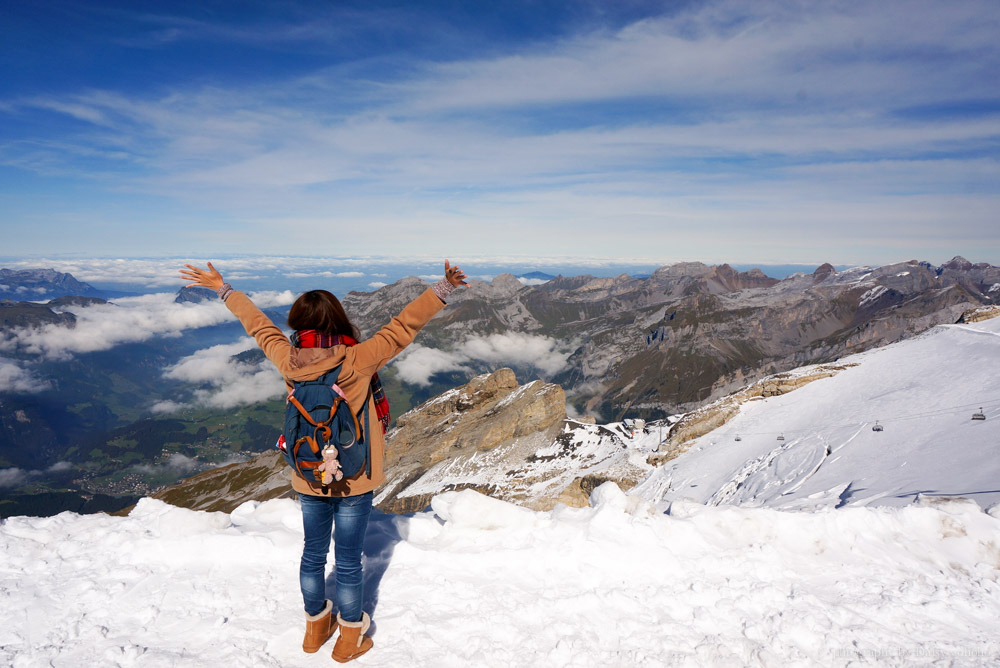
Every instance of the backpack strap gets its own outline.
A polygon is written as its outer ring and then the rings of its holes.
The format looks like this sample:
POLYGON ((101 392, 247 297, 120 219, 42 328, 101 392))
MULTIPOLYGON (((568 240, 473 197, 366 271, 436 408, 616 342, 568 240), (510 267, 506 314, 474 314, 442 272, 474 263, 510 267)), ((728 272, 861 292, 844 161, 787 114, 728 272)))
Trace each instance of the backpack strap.
POLYGON ((364 430, 364 440, 367 449, 366 462, 366 473, 367 477, 371 478, 371 465, 372 453, 371 442, 366 438, 370 435, 369 424, 369 405, 372 395, 372 390, 369 384, 369 390, 364 401, 364 406, 362 410, 363 414, 364 430))
POLYGON ((321 380, 324 384, 332 385, 336 383, 339 377, 342 365, 338 365, 316 380, 321 380))
MULTIPOLYGON (((330 416, 324 421, 317 423, 297 399, 292 394, 288 398, 288 402, 292 404, 307 421, 311 425, 324 432, 324 437, 327 441, 331 437, 329 424, 334 416, 338 406, 342 399, 338 398, 333 401, 330 410, 330 416)), ((314 453, 318 451, 314 446, 314 453)))

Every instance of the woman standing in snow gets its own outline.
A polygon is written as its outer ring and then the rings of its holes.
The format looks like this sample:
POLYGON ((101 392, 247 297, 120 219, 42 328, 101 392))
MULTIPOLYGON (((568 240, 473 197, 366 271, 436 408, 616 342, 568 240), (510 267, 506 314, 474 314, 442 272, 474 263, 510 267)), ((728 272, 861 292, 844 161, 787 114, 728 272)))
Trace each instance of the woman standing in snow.
POLYGON ((402 311, 368 340, 356 342, 356 332, 337 297, 324 290, 312 290, 298 297, 289 311, 288 324, 294 333, 290 341, 244 294, 232 288, 210 262, 205 270, 188 264, 180 273, 190 285, 214 289, 282 375, 290 389, 292 381, 313 380, 339 365, 341 369, 337 382, 354 414, 358 414, 368 401, 368 412, 382 419, 382 429, 370 429, 370 472, 364 466, 357 475, 322 486, 293 472, 292 486, 299 495, 303 516, 304 544, 300 567, 300 582, 307 621, 302 650, 314 653, 340 628, 332 657, 344 663, 370 650, 373 641, 365 634, 371 623, 368 614, 362 611, 363 583, 361 558, 364 538, 372 505, 373 491, 384 482, 384 430, 389 420, 388 409, 376 372, 411 342, 422 327, 445 305, 445 300, 456 287, 466 285, 464 272, 445 261, 445 277, 407 305, 402 311), (336 596, 338 608, 336 623, 332 617, 332 602, 325 596, 325 571, 332 529, 335 547, 336 596))

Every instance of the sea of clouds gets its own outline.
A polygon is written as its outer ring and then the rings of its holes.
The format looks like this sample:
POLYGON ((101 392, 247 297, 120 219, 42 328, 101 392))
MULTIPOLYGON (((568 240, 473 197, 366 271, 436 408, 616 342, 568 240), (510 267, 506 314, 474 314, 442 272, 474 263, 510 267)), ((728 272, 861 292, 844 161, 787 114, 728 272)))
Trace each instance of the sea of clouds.
MULTIPOLYGON (((119 345, 146 341, 158 337, 179 337, 198 329, 231 322, 234 318, 222 302, 213 300, 199 303, 176 303, 175 293, 161 292, 132 297, 115 298, 104 304, 64 306, 60 310, 74 314, 75 323, 11 328, 0 333, 0 393, 31 393, 45 390, 51 385, 33 371, 32 366, 42 361, 66 361, 80 354, 108 350, 119 345)), ((200 349, 164 369, 163 377, 187 384, 191 388, 187 395, 157 402, 149 408, 154 413, 170 413, 196 405, 226 409, 279 397, 284 391, 280 375, 270 362, 246 363, 233 357, 256 346, 252 337, 242 337, 235 341, 200 349)), ((435 374, 458 371, 472 375, 484 365, 494 368, 505 365, 534 368, 542 377, 550 377, 564 368, 573 346, 545 336, 514 332, 470 337, 446 351, 413 344, 395 362, 401 381, 427 387, 435 374)), ((254 301, 261 308, 288 306, 296 296, 290 291, 264 291, 251 294, 254 301)))
MULTIPOLYGON (((72 313, 76 319, 75 325, 49 324, 38 327, 21 327, 9 329, 0 333, 0 353, 16 352, 52 360, 68 360, 75 354, 107 350, 121 344, 145 341, 155 337, 179 337, 185 331, 229 322, 233 317, 221 300, 201 303, 175 303, 175 293, 155 293, 141 296, 115 299, 103 304, 64 307, 60 310, 72 313)), ((290 291, 254 293, 253 298, 258 307, 265 308, 290 305, 295 296, 290 291)))
MULTIPOLYGON (((48 268, 67 273, 100 289, 113 289, 143 293, 178 287, 184 282, 178 277, 178 269, 186 264, 203 267, 208 259, 237 289, 302 291, 322 287, 338 293, 353 290, 373 290, 408 276, 416 276, 432 281, 442 278, 444 258, 421 256, 317 257, 272 255, 208 258, 169 257, 155 258, 91 258, 35 257, 0 258, 0 266, 17 270, 48 268)), ((459 264, 475 280, 489 281, 501 273, 521 274, 536 271, 567 275, 590 274, 609 277, 621 273, 646 274, 667 262, 661 258, 592 258, 571 256, 537 257, 513 256, 451 258, 453 264, 459 264)), ((525 285, 542 284, 543 278, 521 279, 525 285)))

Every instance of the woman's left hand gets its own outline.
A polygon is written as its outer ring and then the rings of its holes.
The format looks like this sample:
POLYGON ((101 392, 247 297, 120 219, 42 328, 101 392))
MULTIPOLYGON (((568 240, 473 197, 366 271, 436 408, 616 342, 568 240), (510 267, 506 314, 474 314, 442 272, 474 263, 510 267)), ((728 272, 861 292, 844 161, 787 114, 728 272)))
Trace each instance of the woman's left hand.
POLYGON ((465 281, 467 275, 457 266, 451 267, 448 260, 445 260, 445 277, 449 283, 456 287, 461 286, 465 286, 469 285, 465 281))
POLYGON ((187 270, 183 269, 180 270, 181 277, 185 280, 192 281, 186 287, 205 287, 217 291, 223 286, 224 282, 221 273, 216 270, 210 261, 207 264, 208 269, 204 270, 186 263, 187 270))

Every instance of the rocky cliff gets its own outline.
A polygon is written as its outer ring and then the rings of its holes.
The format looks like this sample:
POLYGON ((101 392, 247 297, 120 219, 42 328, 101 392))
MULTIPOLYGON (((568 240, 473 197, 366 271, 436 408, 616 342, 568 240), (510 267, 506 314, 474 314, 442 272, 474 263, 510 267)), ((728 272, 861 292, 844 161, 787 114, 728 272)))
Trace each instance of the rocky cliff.
POLYGON ((503 369, 474 378, 465 386, 446 392, 398 418, 395 429, 388 435, 386 468, 389 478, 375 501, 381 509, 393 512, 409 512, 424 509, 433 495, 451 489, 472 488, 508 500, 525 501, 530 480, 516 470, 525 460, 556 437, 566 420, 565 395, 561 387, 536 381, 520 386, 511 369, 503 369))

